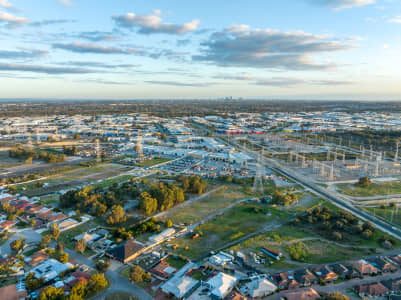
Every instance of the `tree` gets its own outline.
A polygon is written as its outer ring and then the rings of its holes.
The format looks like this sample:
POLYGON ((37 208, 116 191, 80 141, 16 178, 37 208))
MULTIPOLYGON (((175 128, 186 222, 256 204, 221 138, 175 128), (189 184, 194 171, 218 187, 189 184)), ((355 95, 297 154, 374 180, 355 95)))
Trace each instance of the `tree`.
POLYGON ((28 157, 25 161, 25 164, 32 164, 33 160, 33 158, 32 157, 28 157))
POLYGON ((142 282, 146 273, 140 266, 135 266, 130 269, 129 279, 130 281, 135 283, 142 282))
POLYGON ((119 224, 125 222, 126 220, 125 212, 122 206, 118 205, 113 205, 111 214, 107 219, 107 224, 111 224, 111 225, 115 224, 119 224))
POLYGON ((304 262, 309 254, 309 252, 305 244, 301 242, 297 243, 296 243, 290 246, 289 252, 290 256, 292 259, 297 261, 304 262))
POLYGON ((366 188, 370 186, 371 184, 371 179, 368 177, 361 177, 359 180, 357 185, 361 187, 366 188))
POLYGON ((87 284, 84 282, 81 281, 79 282, 73 286, 67 299, 68 300, 84 300, 87 292, 87 284))
POLYGON ((63 243, 59 242, 58 242, 56 246, 56 251, 61 254, 65 253, 64 252, 64 247, 63 243))
POLYGON ((58 289, 52 286, 48 286, 44 288, 39 295, 38 299, 41 300, 63 300, 64 298, 64 290, 60 288, 61 289, 58 289))
POLYGON ((85 240, 83 239, 81 239, 77 241, 75 245, 75 249, 76 251, 81 253, 81 254, 85 252, 86 248, 87 245, 85 240))
POLYGON ((79 133, 75 133, 74 136, 74 138, 75 140, 79 140, 81 138, 79 133))
POLYGON ((51 234, 52 238, 55 238, 53 239, 57 240, 61 232, 56 223, 53 223, 52 226, 51 230, 51 234))
POLYGON ((26 277, 26 286, 28 290, 33 291, 37 289, 43 285, 44 283, 44 279, 42 278, 37 279, 34 273, 28 273, 26 277))
POLYGON ((338 292, 334 292, 334 293, 328 295, 323 299, 328 300, 349 300, 349 297, 342 294, 338 292))
POLYGON ((17 252, 22 249, 23 249, 25 243, 25 239, 21 238, 17 240, 16 240, 12 242, 11 241, 10 247, 13 251, 17 252))
POLYGON ((104 275, 100 274, 94 274, 89 278, 88 285, 91 292, 95 293, 107 287, 108 283, 104 275))
POLYGON ((36 220, 35 219, 31 219, 30 221, 30 225, 31 227, 35 227, 36 223, 36 220))
POLYGON ((96 268, 99 272, 104 274, 105 273, 106 273, 110 266, 110 261, 106 260, 108 261, 102 260, 98 260, 100 261, 96 262, 96 268))
POLYGON ((150 215, 156 212, 157 210, 158 204, 157 199, 153 198, 148 192, 143 192, 140 197, 141 198, 140 202, 140 206, 146 215, 150 215))
POLYGON ((46 247, 48 247, 46 246, 50 243, 51 239, 51 236, 50 235, 47 235, 43 236, 39 245, 40 248, 42 249, 46 247))
POLYGON ((69 261, 69 257, 68 253, 61 253, 59 256, 59 261, 62 263, 67 263, 69 261))
POLYGON ((173 225, 173 223, 169 218, 166 222, 165 226, 168 228, 171 228, 173 225))
POLYGON ((12 221, 14 221, 16 218, 17 217, 13 214, 11 214, 7 216, 7 220, 12 221))
POLYGON ((373 233, 371 230, 367 229, 362 233, 362 236, 366 239, 370 239, 372 237, 373 233))

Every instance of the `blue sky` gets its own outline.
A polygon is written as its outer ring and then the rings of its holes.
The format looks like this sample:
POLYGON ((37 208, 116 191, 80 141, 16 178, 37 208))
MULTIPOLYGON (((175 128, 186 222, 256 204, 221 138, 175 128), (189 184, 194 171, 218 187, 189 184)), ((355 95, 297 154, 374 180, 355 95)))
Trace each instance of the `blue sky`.
POLYGON ((120 0, 0 0, 0 98, 102 99, 193 98, 216 98, 228 96, 250 98, 401 100, 401 70, 401 0, 267 0, 195 1, 162 0, 144 1, 120 0))

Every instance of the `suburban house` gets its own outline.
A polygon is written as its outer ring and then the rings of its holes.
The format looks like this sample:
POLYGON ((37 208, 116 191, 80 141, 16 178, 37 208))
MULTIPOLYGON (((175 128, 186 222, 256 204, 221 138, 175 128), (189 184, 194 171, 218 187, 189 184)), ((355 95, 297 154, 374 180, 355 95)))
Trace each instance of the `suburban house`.
POLYGON ((340 263, 336 263, 329 266, 329 267, 343 279, 349 278, 350 279, 357 278, 361 276, 353 267, 345 264, 340 263))
POLYGON ((149 271, 151 273, 156 276, 163 279, 168 279, 173 273, 177 271, 175 268, 171 267, 169 263, 163 260, 149 271))
POLYGON ((145 251, 145 245, 133 239, 130 239, 111 249, 107 250, 107 254, 113 258, 113 259, 123 262, 121 263, 126 263, 136 258, 137 257, 145 251))
POLYGON ((251 281, 244 286, 244 287, 245 288, 240 290, 245 292, 243 293, 246 294, 253 298, 264 297, 269 295, 273 293, 278 289, 276 285, 268 280, 264 278, 258 278, 251 281))
POLYGON ((294 276, 298 283, 302 286, 310 286, 317 283, 318 282, 317 277, 313 275, 311 271, 308 269, 302 269, 294 272, 294 276))
POLYGON ((18 290, 16 284, 11 284, 13 285, 10 285, 0 288, 0 299, 15 300, 25 300, 27 296, 27 291, 25 290, 18 290))
POLYGON ((398 279, 391 279, 380 282, 391 291, 397 293, 397 294, 401 292, 401 278, 396 278, 398 279))
POLYGON ((362 259, 360 260, 359 260, 351 262, 352 267, 356 270, 362 275, 364 276, 367 275, 375 275, 379 273, 379 270, 371 264, 368 262, 362 259))
POLYGON ((381 297, 386 296, 391 291, 381 283, 371 283, 369 284, 359 285, 354 287, 354 290, 361 298, 366 297, 381 297))
POLYGON ((382 257, 376 257, 366 260, 369 262, 375 267, 382 273, 393 272, 397 271, 398 268, 394 265, 382 257))
POLYGON ((299 291, 286 293, 283 297, 280 298, 283 300, 314 300, 321 299, 321 297, 316 290, 312 289, 313 288, 309 288, 304 290, 299 291))
POLYGON ((280 273, 272 274, 272 278, 280 290, 284 290, 286 289, 290 290, 291 289, 295 289, 300 287, 300 285, 295 279, 293 275, 288 272, 282 272, 280 273))
POLYGON ((236 284, 238 279, 234 277, 225 273, 219 272, 219 273, 211 278, 206 282, 209 287, 210 287, 211 291, 210 297, 215 300, 224 299, 232 290, 236 284))
POLYGON ((329 283, 334 281, 338 279, 338 275, 334 272, 327 266, 321 266, 313 269, 313 271, 319 279, 323 280, 324 282, 329 283))

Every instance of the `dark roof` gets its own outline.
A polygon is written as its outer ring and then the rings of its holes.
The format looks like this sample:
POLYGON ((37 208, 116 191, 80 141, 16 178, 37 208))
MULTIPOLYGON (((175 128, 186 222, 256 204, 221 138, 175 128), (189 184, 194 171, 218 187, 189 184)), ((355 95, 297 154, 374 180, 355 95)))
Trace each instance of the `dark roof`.
POLYGON ((396 278, 398 279, 391 279, 383 281, 381 283, 390 290, 396 292, 397 292, 401 291, 401 278, 396 278))
POLYGON ((124 242, 112 249, 108 250, 108 253, 116 259, 119 260, 123 261, 127 259, 132 256, 139 251, 144 248, 143 244, 131 239, 124 242))

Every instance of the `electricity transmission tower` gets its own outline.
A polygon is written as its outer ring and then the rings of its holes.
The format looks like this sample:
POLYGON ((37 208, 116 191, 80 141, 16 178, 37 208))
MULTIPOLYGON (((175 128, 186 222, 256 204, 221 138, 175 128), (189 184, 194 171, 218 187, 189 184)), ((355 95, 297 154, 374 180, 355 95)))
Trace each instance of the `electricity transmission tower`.
POLYGON ((264 191, 263 179, 265 176, 265 170, 263 166, 262 165, 262 158, 264 154, 264 149, 262 149, 261 153, 259 153, 256 166, 256 172, 254 180, 253 192, 254 194, 259 193, 263 195, 264 191))

